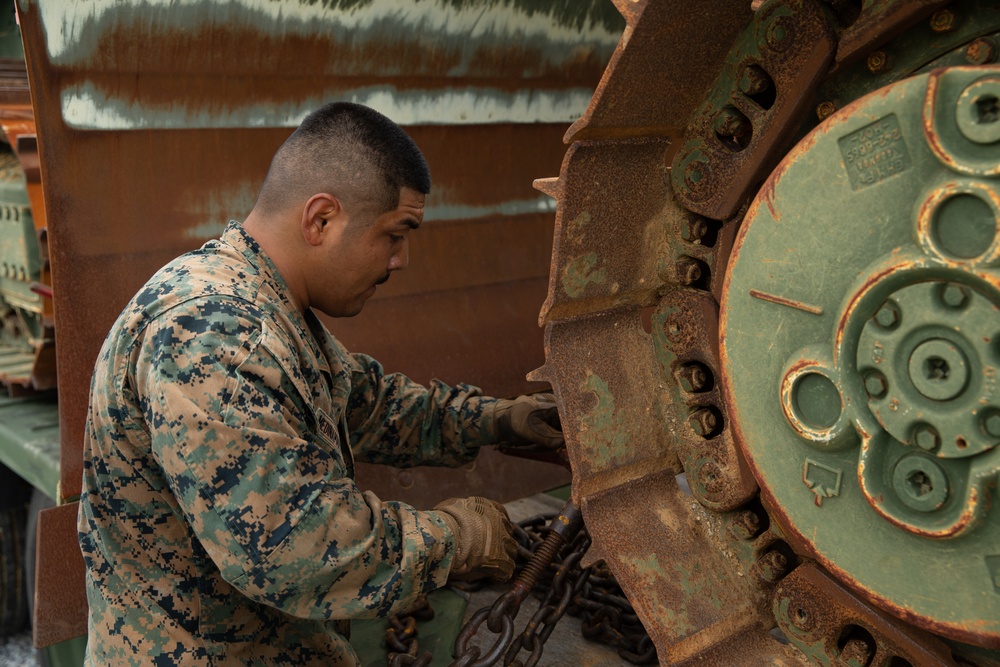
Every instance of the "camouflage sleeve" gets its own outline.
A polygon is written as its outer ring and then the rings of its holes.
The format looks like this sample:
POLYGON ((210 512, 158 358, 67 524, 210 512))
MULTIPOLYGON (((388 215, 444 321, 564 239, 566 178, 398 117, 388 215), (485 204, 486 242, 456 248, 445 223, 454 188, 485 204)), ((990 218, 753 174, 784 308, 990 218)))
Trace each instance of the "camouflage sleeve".
POLYGON ((482 445, 494 444, 497 439, 491 416, 495 399, 482 396, 478 388, 464 384, 450 386, 434 379, 427 388, 400 374, 386 374, 378 361, 366 355, 354 353, 353 359, 356 365, 352 381, 352 392, 348 406, 348 423, 352 436, 352 448, 360 461, 400 466, 433 465, 457 466, 472 460, 482 445))
POLYGON ((298 617, 327 619, 382 616, 405 607, 422 593, 444 585, 454 554, 454 541, 438 512, 419 512, 402 503, 383 502, 371 493, 362 493, 347 476, 339 447, 309 433, 310 409, 294 379, 283 367, 282 337, 252 312, 252 304, 215 299, 178 307, 149 325, 136 367, 136 384, 149 427, 152 447, 191 528, 225 579, 248 597, 298 617))

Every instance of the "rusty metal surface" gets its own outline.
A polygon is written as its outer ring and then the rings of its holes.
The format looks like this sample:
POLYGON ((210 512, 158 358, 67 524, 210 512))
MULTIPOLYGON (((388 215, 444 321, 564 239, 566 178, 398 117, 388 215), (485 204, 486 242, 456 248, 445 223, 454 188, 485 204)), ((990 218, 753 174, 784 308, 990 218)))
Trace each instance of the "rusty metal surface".
POLYGON ((708 96, 689 120, 682 147, 673 160, 672 179, 677 197, 687 209, 713 219, 722 220, 735 214, 762 177, 769 171, 810 105, 812 92, 819 84, 834 56, 836 42, 829 20, 816 0, 771 1, 757 12, 733 46, 708 96))
POLYGON ((811 657, 821 664, 836 664, 836 659, 846 660, 852 657, 861 664, 884 665, 893 664, 893 660, 905 660, 914 667, 944 667, 957 665, 950 650, 943 642, 929 634, 917 631, 898 620, 860 601, 836 580, 815 564, 807 564, 795 570, 778 585, 774 598, 774 614, 781 629, 789 636, 794 636, 814 650, 811 657), (851 628, 864 628, 868 635, 858 631, 851 635, 851 628))
POLYGON ((715 78, 730 44, 751 16, 750 3, 719 0, 688 2, 681 0, 612 0, 627 21, 627 27, 592 100, 585 113, 567 132, 567 141, 616 137, 661 136, 680 136, 692 111, 702 100, 704 92, 715 78), (642 80, 643 86, 633 84, 642 80))
POLYGON ((33 642, 36 647, 43 647, 86 634, 87 628, 87 606, 83 557, 78 545, 76 528, 78 503, 72 503, 40 511, 38 517, 35 573, 46 573, 36 577, 33 626, 34 637, 33 642))
POLYGON ((832 73, 860 58, 868 55, 872 50, 908 28, 920 20, 925 19, 936 11, 950 4, 951 0, 880 0, 869 3, 864 13, 843 32, 838 41, 835 66, 830 69, 832 73))
MULTIPOLYGON (((774 587, 812 562, 799 534, 782 524, 782 508, 762 504, 754 477, 735 438, 727 394, 720 390, 718 307, 727 267, 746 204, 757 185, 810 124, 805 114, 834 61, 838 38, 843 38, 845 60, 923 19, 937 3, 829 3, 862 11, 852 30, 819 12, 817 3, 799 3, 808 21, 796 25, 801 57, 770 60, 781 76, 777 101, 787 94, 785 115, 760 142, 758 159, 739 164, 712 184, 709 194, 725 204, 701 209, 693 199, 673 194, 686 122, 695 116, 734 41, 750 20, 745 2, 719 3, 720 25, 673 21, 676 3, 615 1, 629 25, 586 114, 566 134, 571 144, 558 177, 539 180, 535 186, 558 200, 549 293, 540 318, 546 329, 546 364, 536 376, 552 383, 559 403, 573 472, 573 499, 583 510, 598 557, 606 560, 640 615, 665 664, 839 664, 906 665, 890 658, 912 656, 914 666, 928 663, 944 643, 891 618, 892 629, 880 624, 884 611, 871 618, 880 642, 898 649, 871 662, 849 635, 832 659, 774 640, 774 587), (671 64, 686 58, 693 75, 672 69, 671 64), (690 496, 678 492, 678 479, 691 486, 690 496), (688 33, 676 34, 678 22, 688 33)), ((823 585, 816 588, 817 600, 840 604, 842 588, 823 585)), ((754 3, 762 13, 789 3, 754 3)), ((781 296, 762 292, 752 297, 772 302, 781 296)), ((790 301, 781 305, 804 309, 810 304, 790 301)))

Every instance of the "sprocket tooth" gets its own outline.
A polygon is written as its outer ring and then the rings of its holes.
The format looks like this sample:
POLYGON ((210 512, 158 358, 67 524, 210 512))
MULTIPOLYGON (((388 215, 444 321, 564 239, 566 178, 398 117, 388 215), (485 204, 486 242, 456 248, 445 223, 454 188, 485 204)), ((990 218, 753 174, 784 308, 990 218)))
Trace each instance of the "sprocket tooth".
POLYGON ((635 21, 641 13, 642 9, 646 3, 646 0, 612 0, 612 2, 625 19, 629 27, 634 27, 635 21))
POLYGON ((536 179, 532 182, 532 186, 537 190, 555 199, 558 199, 560 188, 559 177, 551 177, 549 178, 542 178, 536 179))
POLYGON ((526 376, 526 380, 530 382, 549 382, 551 383, 549 370, 546 365, 544 365, 531 371, 526 376))

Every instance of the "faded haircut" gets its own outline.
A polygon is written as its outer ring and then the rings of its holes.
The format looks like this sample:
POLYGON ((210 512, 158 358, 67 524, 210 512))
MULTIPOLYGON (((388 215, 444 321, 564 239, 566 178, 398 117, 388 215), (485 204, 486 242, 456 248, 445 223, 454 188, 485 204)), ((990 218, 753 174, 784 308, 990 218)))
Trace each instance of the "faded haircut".
POLYGON ((424 194, 429 194, 431 184, 430 173, 423 155, 411 138, 392 120, 370 108, 354 103, 339 102, 328 104, 309 114, 275 154, 257 199, 256 208, 265 214, 275 214, 301 204, 316 193, 326 192, 338 197, 347 211, 370 221, 379 215, 397 208, 401 188, 409 188, 424 194))

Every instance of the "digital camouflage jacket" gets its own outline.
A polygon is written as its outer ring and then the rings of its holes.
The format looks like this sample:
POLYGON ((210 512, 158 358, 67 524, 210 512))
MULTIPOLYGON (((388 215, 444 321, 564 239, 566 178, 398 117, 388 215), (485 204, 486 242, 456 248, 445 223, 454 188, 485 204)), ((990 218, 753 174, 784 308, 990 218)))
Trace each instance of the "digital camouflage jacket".
POLYGON ((398 465, 463 464, 496 437, 487 414, 493 401, 466 384, 450 387, 435 381, 427 389, 398 374, 388 375, 373 358, 345 351, 313 313, 296 310, 281 276, 253 239, 234 222, 219 239, 166 265, 139 291, 115 323, 100 353, 93 378, 84 454, 84 488, 79 517, 80 542, 88 570, 89 631, 87 664, 94 666, 295 665, 353 665, 358 661, 346 638, 347 619, 383 616, 406 607, 420 594, 444 585, 454 554, 453 538, 437 511, 420 511, 400 502, 384 502, 353 484, 353 459, 398 465))

